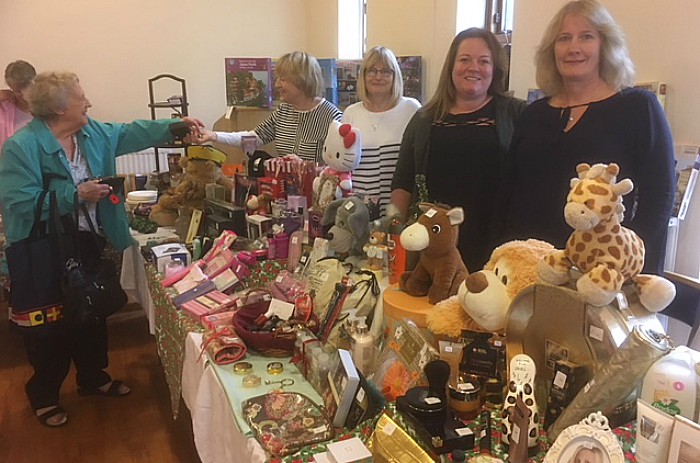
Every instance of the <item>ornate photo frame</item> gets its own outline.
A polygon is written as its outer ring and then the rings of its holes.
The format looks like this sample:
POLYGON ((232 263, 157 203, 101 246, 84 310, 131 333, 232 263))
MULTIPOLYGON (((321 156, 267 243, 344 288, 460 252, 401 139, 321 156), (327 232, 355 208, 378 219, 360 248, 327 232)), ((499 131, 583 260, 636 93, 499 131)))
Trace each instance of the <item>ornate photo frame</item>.
POLYGON ((591 414, 579 423, 568 427, 561 433, 545 456, 543 463, 575 463, 577 454, 584 451, 594 456, 593 461, 600 463, 624 463, 624 454, 618 439, 611 431, 606 417, 599 412, 591 414))

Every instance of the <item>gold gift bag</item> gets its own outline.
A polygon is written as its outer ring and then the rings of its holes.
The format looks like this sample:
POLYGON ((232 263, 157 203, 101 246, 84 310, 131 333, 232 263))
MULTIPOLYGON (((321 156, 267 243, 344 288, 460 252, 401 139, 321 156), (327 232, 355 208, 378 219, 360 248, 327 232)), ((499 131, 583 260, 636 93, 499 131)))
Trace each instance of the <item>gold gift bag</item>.
POLYGON ((374 458, 374 463, 434 463, 435 460, 424 450, 390 417, 385 412, 378 421, 374 432, 368 443, 368 447, 374 458))

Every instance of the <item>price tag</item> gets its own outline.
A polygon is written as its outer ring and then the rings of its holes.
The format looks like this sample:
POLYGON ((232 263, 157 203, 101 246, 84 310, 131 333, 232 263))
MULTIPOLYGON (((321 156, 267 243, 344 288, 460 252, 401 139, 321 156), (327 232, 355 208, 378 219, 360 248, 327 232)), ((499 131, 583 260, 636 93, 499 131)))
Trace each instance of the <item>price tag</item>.
POLYGON ((473 431, 467 427, 463 427, 465 428, 459 428, 455 429, 456 434, 461 437, 471 435, 473 434, 473 431))
POLYGON ((553 381, 553 384, 558 387, 558 388, 563 389, 566 383, 567 377, 567 375, 561 371, 557 371, 557 372, 553 381))
POLYGON ((512 439, 515 444, 519 443, 520 439, 520 428, 517 424, 513 424, 511 437, 512 439))
POLYGON ((432 218, 437 212, 438 211, 432 208, 425 212, 425 214, 428 218, 432 218))
POLYGON ((395 431, 396 430, 396 426, 392 423, 388 423, 383 429, 384 434, 391 436, 395 431))
POLYGON ((426 397, 424 400, 424 402, 430 405, 438 404, 442 402, 441 401, 439 398, 435 397, 426 397))
POLYGON ((591 325, 590 328, 589 332, 589 336, 594 339, 602 342, 604 338, 604 330, 596 326, 591 325))

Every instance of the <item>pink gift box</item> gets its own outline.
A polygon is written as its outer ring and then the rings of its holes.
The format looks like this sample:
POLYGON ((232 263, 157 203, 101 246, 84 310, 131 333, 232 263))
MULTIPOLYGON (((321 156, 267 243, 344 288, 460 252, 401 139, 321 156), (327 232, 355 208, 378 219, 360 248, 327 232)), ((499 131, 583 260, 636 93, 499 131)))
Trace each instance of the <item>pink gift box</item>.
POLYGON ((232 324, 232 319, 235 312, 231 311, 227 311, 214 314, 206 315, 201 318, 201 322, 203 326, 207 329, 212 330, 216 328, 217 326, 230 325, 232 324))

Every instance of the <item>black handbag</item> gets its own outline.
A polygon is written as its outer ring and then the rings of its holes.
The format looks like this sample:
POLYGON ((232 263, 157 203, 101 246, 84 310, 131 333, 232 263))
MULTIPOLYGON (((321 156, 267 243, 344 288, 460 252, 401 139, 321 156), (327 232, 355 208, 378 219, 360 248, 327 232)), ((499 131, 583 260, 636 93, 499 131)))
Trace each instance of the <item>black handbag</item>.
POLYGON ((65 228, 59 216, 55 191, 49 192, 46 184, 44 190, 39 196, 34 216, 34 222, 28 237, 11 244, 6 250, 6 255, 10 277, 10 304, 15 323, 21 326, 35 327, 57 320, 51 318, 51 314, 56 314, 63 302, 62 281, 63 270, 66 258, 72 251, 73 231, 65 228), (49 221, 41 221, 42 209, 47 193, 49 197, 49 221))
MULTIPOLYGON (((65 264, 65 274, 63 287, 64 299, 64 317, 69 323, 77 325, 91 323, 110 316, 125 305, 128 298, 121 286, 116 266, 112 260, 100 256, 104 245, 104 240, 96 231, 85 205, 80 206, 88 222, 90 232, 76 232, 75 244, 75 256, 68 259, 65 264)), ((78 222, 78 213, 76 209, 76 225, 78 222)))

